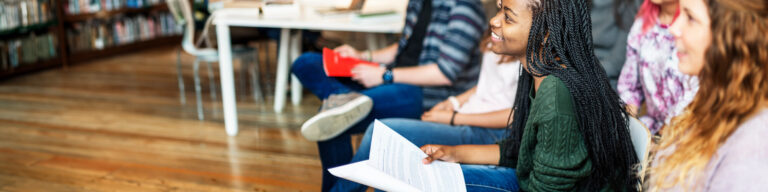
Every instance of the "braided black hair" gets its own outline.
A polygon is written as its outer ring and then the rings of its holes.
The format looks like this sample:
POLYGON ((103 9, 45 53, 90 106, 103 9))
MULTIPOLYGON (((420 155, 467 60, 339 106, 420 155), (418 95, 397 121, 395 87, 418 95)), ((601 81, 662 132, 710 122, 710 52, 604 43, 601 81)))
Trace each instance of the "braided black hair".
POLYGON ((638 157, 634 152, 628 128, 628 121, 624 103, 610 86, 606 73, 594 54, 591 29, 590 6, 585 0, 543 0, 532 5, 533 19, 527 46, 526 60, 528 64, 528 70, 522 70, 519 80, 513 120, 510 126, 511 147, 504 153, 507 157, 516 161, 520 150, 520 142, 529 113, 531 102, 529 95, 534 77, 553 75, 561 79, 570 91, 574 102, 577 116, 578 126, 584 138, 593 166, 593 170, 589 177, 577 185, 579 191, 597 191, 607 186, 618 191, 636 191, 639 180, 633 173, 634 167, 638 162, 638 157))

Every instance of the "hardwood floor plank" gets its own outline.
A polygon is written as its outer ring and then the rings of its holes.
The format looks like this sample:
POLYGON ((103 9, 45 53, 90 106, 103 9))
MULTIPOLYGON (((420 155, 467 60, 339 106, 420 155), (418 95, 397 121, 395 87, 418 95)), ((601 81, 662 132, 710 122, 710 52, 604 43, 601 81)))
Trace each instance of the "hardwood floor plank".
MULTIPOLYGON (((57 69, 26 75, 0 82, 0 191, 319 191, 321 182, 321 170, 316 144, 303 138, 299 130, 301 123, 316 113, 321 101, 306 93, 302 106, 288 105, 282 114, 272 113, 271 95, 263 102, 255 103, 251 97, 238 92, 238 111, 240 122, 240 133, 234 137, 227 136, 224 130, 221 101, 210 98, 206 67, 201 67, 205 121, 197 120, 191 64, 192 57, 183 56, 186 104, 180 104, 175 62, 175 47, 166 47, 72 66, 67 69, 57 69)), ((242 83, 236 76, 236 83, 242 83)))

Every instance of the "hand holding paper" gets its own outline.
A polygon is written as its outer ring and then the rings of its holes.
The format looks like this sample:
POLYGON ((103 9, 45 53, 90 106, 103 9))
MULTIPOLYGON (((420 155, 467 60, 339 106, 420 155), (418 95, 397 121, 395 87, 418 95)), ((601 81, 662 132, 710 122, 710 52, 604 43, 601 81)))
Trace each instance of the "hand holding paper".
POLYGON ((438 191, 442 192, 459 191, 466 191, 463 175, 459 164, 440 161, 435 161, 430 164, 425 164, 421 161, 428 156, 420 149, 382 123, 377 120, 374 123, 369 160, 354 163, 330 169, 329 170, 333 175, 376 188, 387 191, 438 191))

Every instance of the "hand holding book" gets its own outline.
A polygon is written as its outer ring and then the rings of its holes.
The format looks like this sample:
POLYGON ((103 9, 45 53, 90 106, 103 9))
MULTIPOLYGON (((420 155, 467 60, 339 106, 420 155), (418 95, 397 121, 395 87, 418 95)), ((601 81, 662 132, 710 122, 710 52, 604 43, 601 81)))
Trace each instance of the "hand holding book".
POLYGON ((365 65, 378 68, 379 64, 373 62, 361 60, 355 57, 359 57, 359 53, 355 50, 350 47, 346 48, 342 46, 338 50, 342 52, 337 52, 327 48, 323 48, 323 64, 326 75, 330 77, 352 77, 352 69, 359 65, 365 65), (341 54, 343 51, 344 55, 341 54))

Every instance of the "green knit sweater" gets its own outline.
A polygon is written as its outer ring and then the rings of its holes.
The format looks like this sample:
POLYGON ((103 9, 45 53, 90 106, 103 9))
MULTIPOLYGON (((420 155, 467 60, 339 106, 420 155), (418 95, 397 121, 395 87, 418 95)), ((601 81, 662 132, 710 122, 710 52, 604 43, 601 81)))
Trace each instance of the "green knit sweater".
POLYGON ((560 79, 554 76, 548 76, 543 81, 537 91, 531 91, 532 102, 529 115, 522 138, 518 159, 506 158, 504 154, 509 145, 508 140, 504 140, 499 143, 502 157, 498 163, 502 166, 516 168, 519 186, 524 191, 575 191, 577 184, 588 177, 592 170, 592 164, 589 158, 586 145, 578 126, 572 97, 568 89, 560 79))

